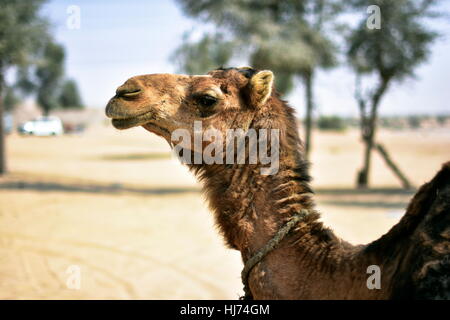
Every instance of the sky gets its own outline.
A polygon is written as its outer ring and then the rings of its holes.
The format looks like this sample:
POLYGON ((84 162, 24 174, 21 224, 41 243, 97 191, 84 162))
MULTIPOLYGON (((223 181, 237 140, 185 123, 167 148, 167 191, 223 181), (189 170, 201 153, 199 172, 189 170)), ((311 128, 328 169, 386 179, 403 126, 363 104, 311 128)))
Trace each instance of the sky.
MULTIPOLYGON (((122 1, 90 0, 55 0, 48 2, 43 9, 43 15, 49 18, 56 40, 65 46, 67 58, 65 64, 67 76, 77 80, 83 100, 88 107, 103 108, 114 94, 117 87, 130 77, 141 74, 158 73, 174 73, 178 69, 169 57, 181 42, 184 32, 191 30, 201 32, 206 28, 201 23, 184 15, 179 5, 173 0, 158 1, 154 0, 145 1, 133 0, 122 1), (73 16, 69 8, 74 5, 79 7, 80 13, 80 29, 69 28, 67 23, 73 16)), ((392 86, 382 101, 380 108, 381 115, 434 114, 450 114, 450 22, 442 21, 437 24, 441 36, 431 48, 432 53, 430 59, 416 70, 417 77, 392 86)), ((358 109, 353 95, 354 75, 349 68, 344 65, 330 71, 321 71, 316 79, 315 88, 316 115, 325 115, 358 116, 358 109)), ((300 84, 286 98, 297 111, 299 116, 303 116, 304 112, 303 88, 300 84)), ((450 13, 450 4, 446 2, 444 9, 450 13)))

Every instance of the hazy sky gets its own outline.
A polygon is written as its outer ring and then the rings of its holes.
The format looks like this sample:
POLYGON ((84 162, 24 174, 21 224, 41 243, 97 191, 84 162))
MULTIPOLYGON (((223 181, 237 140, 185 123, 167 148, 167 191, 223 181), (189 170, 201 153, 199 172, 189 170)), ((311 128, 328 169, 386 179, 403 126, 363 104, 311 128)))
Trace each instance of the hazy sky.
MULTIPOLYGON (((188 30, 203 28, 199 23, 183 15, 178 5, 173 1, 141 1, 137 0, 117 1, 92 1, 57 0, 48 2, 43 13, 53 22, 53 29, 57 40, 65 46, 67 55, 66 68, 67 75, 78 81, 85 104, 92 107, 104 107, 119 85, 131 76, 150 73, 173 73, 177 67, 168 59, 174 49, 180 44, 183 33, 188 30), (81 10, 81 20, 80 29, 69 29, 66 23, 69 16, 66 9, 71 5, 77 5, 81 10)), ((417 69, 417 78, 392 86, 382 102, 380 112, 385 115, 399 114, 450 113, 450 22, 440 22, 438 27, 443 36, 433 45, 431 59, 417 69)), ((320 73, 315 85, 317 108, 317 114, 358 115, 357 106, 353 97, 354 76, 347 67, 341 67, 334 70, 320 73)), ((296 108, 300 116, 303 114, 303 88, 299 86, 288 98, 290 104, 296 108)), ((446 2, 446 9, 450 9, 450 5, 446 2)))

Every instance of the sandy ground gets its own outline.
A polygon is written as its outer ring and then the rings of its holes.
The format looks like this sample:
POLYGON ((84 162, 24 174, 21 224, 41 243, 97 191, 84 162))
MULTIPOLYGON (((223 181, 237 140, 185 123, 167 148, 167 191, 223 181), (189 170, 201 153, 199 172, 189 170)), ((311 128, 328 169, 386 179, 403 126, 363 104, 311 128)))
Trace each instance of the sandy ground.
MULTIPOLYGON (((225 248, 200 193, 200 187, 187 170, 171 157, 165 142, 139 128, 120 132, 108 127, 89 128, 83 135, 46 138, 9 136, 7 140, 9 175, 0 178, 0 299, 236 299, 241 293, 240 272, 242 265, 238 252, 225 248)), ((323 220, 345 239, 354 243, 366 243, 380 236, 399 220, 413 192, 398 190, 398 182, 377 155, 374 159, 374 168, 371 178, 375 189, 367 192, 353 190, 356 170, 361 164, 362 147, 355 131, 343 133, 317 133, 314 138, 313 166, 311 172, 315 179, 313 185, 317 192, 318 207, 323 214, 323 220)), ((380 132, 379 140, 384 143, 412 181, 417 186, 431 178, 443 162, 450 160, 450 131, 419 131, 415 132, 380 132)))

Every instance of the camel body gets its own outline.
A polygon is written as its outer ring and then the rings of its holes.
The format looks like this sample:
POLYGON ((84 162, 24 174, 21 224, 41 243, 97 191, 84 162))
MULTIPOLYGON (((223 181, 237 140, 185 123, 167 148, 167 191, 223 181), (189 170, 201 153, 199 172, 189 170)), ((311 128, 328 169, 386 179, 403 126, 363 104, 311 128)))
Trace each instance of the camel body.
MULTIPOLYGON (((269 71, 259 71, 249 68, 230 68, 211 71, 208 75, 196 76, 161 74, 144 75, 131 78, 118 88, 116 94, 107 105, 106 113, 116 128, 123 129, 139 126, 166 139, 173 147, 173 132, 183 129, 195 136, 194 121, 202 121, 202 130, 213 128, 224 134, 230 129, 250 130, 273 129, 279 130, 277 171, 273 174, 262 174, 265 165, 261 163, 197 163, 188 165, 201 182, 217 224, 228 246, 240 251, 244 263, 266 244, 291 217, 304 208, 309 213, 286 237, 281 243, 253 268, 249 276, 249 288, 254 299, 450 299, 450 163, 445 164, 439 173, 428 183, 422 186, 412 200, 400 222, 381 238, 367 245, 354 246, 342 240, 320 222, 320 215, 314 208, 313 193, 309 185, 308 163, 304 158, 293 109, 280 99, 273 86, 273 74, 269 71)), ((184 146, 182 150, 193 156, 197 150, 184 146)), ((246 147, 251 148, 252 141, 246 140, 246 147)), ((203 152, 206 144, 200 147, 203 152)), ((270 140, 266 145, 272 147, 270 140)))

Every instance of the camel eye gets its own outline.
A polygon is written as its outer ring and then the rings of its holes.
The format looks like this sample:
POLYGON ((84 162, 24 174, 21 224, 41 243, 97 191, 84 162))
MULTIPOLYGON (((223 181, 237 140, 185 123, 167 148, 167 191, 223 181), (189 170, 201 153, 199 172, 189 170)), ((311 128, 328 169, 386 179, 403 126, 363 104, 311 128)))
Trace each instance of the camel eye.
POLYGON ((209 95, 201 95, 197 97, 197 100, 199 104, 205 107, 210 107, 214 105, 217 101, 217 98, 213 97, 209 95))

